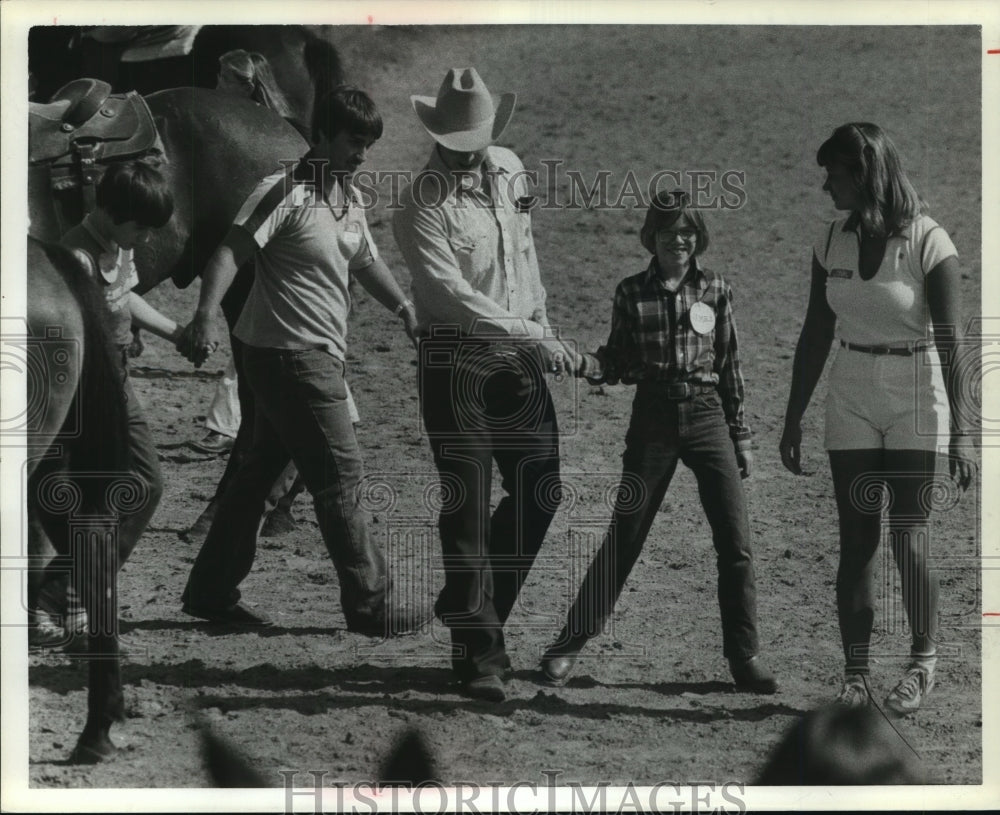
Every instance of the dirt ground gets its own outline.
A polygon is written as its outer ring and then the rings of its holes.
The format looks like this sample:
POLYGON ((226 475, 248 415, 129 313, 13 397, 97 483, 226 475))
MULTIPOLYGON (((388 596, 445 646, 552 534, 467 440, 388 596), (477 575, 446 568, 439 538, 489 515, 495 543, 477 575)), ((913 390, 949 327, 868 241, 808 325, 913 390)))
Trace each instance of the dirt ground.
MULTIPOLYGON (((644 184, 657 170, 743 172, 746 197, 741 208, 707 212, 713 240, 704 263, 727 274, 734 287, 757 469, 746 484, 756 554, 763 655, 781 678, 781 691, 771 698, 735 693, 722 655, 711 539, 689 471, 679 470, 617 609, 613 629, 590 644, 572 680, 561 690, 539 684, 539 654, 555 633, 610 514, 608 499, 617 482, 633 389, 552 381, 561 427, 565 498, 507 629, 515 673, 502 706, 468 701, 450 684, 447 631, 437 623, 420 635, 377 643, 345 632, 335 575, 305 496, 296 505, 298 532, 260 542, 256 566, 243 586, 246 601, 277 621, 267 631, 219 634, 180 613, 180 593, 200 543, 181 539, 212 494, 225 460, 197 455, 184 445, 203 434, 202 421, 227 354, 197 371, 163 342, 151 337, 132 372, 161 453, 167 489, 153 523, 120 576, 128 719, 112 731, 121 754, 94 768, 64 764, 86 713, 86 669, 58 653, 30 655, 29 783, 36 788, 204 787, 210 784, 199 758, 196 714, 238 745, 277 787, 281 770, 325 768, 327 783, 373 780, 393 738, 409 727, 419 727, 433 748, 444 781, 543 782, 542 769, 558 771, 559 783, 752 782, 769 752, 797 716, 832 699, 843 667, 833 599, 838 539, 831 485, 822 444, 822 382, 804 424, 806 477, 784 471, 776 453, 794 350, 806 303, 811 243, 834 213, 813 155, 835 126, 847 121, 876 121, 894 138, 915 183, 960 250, 966 314, 978 314, 980 298, 980 36, 975 28, 655 27, 540 26, 505 28, 344 29, 342 53, 352 79, 373 94, 385 118, 385 135, 369 158, 373 170, 417 170, 431 147, 410 107, 409 93, 434 95, 447 67, 475 64, 491 90, 518 92, 516 113, 502 140, 545 178, 543 160, 563 162, 536 191, 569 200, 568 169, 591 183, 600 169, 610 170, 610 200, 616 200, 629 170, 644 184)), ((370 480, 371 530, 388 550, 402 602, 430 604, 443 582, 434 513, 425 497, 436 475, 418 417, 415 354, 392 316, 362 292, 350 324, 348 374, 362 419, 358 434, 370 480)), ((979 487, 937 513, 930 534, 942 576, 942 654, 937 687, 920 713, 896 725, 939 783, 978 784, 982 779, 979 487)), ((540 208, 533 229, 553 323, 590 351, 606 339, 613 286, 647 261, 637 238, 644 207, 628 196, 619 208, 540 208)), ((893 569, 883 557, 872 683, 884 695, 901 674, 909 642, 893 569)), ((410 278, 394 244, 384 196, 369 218, 375 241, 404 286, 410 278)), ((148 296, 153 305, 187 321, 198 293, 165 284, 148 296)))

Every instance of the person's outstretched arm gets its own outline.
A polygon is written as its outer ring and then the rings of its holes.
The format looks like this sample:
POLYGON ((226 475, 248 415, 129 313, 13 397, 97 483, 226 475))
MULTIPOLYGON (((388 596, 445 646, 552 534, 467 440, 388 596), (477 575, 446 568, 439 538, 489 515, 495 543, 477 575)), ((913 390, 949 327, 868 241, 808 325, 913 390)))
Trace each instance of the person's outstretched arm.
POLYGON ((182 331, 177 341, 177 349, 199 368, 207 358, 212 348, 217 347, 218 341, 213 325, 213 316, 227 290, 231 285, 239 268, 253 256, 255 245, 250 235, 243 228, 233 227, 210 259, 203 274, 198 304, 191 321, 182 331))

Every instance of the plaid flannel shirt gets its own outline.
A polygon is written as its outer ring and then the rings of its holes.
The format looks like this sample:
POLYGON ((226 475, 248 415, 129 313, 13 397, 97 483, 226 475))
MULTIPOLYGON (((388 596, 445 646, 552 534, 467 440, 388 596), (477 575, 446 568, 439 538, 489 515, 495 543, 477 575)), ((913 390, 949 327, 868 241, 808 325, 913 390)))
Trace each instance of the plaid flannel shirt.
POLYGON ((611 331, 607 343, 594 355, 588 355, 586 377, 593 383, 683 382, 716 386, 733 441, 749 443, 751 433, 744 416, 744 387, 739 357, 731 288, 721 275, 700 268, 696 260, 675 294, 670 292, 659 279, 654 257, 646 270, 621 281, 614 294, 611 331), (694 330, 690 317, 691 306, 699 302, 709 306, 715 313, 715 326, 704 334, 694 330))

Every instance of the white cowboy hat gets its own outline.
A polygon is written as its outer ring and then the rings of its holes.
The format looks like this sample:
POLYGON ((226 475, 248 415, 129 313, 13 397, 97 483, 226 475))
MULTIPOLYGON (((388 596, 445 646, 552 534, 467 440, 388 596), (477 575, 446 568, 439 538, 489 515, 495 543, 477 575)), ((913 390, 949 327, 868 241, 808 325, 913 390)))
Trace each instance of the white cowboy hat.
POLYGON ((502 134, 512 115, 516 98, 515 93, 490 94, 475 68, 449 69, 436 97, 413 95, 410 100, 423 126, 436 141, 447 149, 459 151, 475 151, 490 145, 502 134))

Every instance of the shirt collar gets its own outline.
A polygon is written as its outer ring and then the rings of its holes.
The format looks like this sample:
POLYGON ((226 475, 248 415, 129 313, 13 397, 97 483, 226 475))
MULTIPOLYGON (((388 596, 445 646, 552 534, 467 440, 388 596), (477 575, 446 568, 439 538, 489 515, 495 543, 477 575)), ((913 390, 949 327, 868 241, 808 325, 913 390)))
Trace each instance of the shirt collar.
POLYGON ((492 148, 488 148, 480 168, 473 171, 456 171, 446 166, 435 143, 430 158, 425 167, 425 171, 436 173, 445 180, 446 189, 448 194, 459 191, 465 192, 482 191, 482 169, 486 172, 490 178, 496 178, 498 174, 506 174, 506 170, 496 164, 492 148), (460 191, 459 189, 459 180, 463 182, 460 191))
POLYGON ((298 184, 302 184, 311 188, 319 195, 323 197, 333 209, 344 208, 348 205, 358 203, 358 194, 356 189, 352 184, 342 185, 322 171, 324 164, 312 164, 313 152, 311 148, 299 161, 294 167, 292 175, 293 181, 298 184), (333 188, 327 198, 325 195, 327 183, 333 183, 333 188))
MULTIPOLYGON (((691 258, 689 269, 678 287, 677 291, 686 286, 694 286, 699 289, 704 287, 706 279, 703 271, 700 266, 697 255, 691 258)), ((652 286, 659 290, 667 290, 660 281, 658 273, 658 262, 655 254, 651 259, 645 273, 644 281, 646 285, 652 286)))

